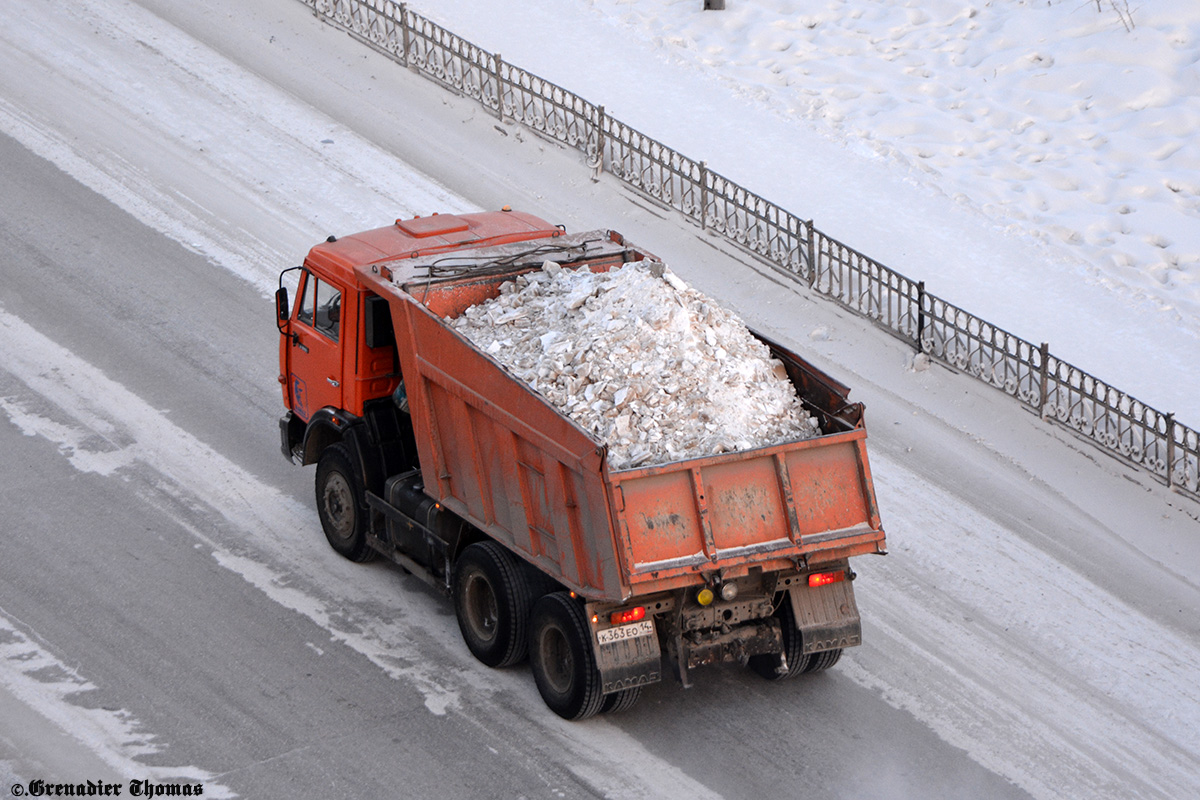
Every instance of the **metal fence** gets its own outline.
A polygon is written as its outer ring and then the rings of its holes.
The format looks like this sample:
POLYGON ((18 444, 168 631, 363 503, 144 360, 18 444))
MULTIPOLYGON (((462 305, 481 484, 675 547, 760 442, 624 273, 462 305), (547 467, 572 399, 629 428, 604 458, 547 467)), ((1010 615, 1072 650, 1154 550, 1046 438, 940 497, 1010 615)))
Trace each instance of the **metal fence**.
POLYGON ((933 358, 1003 391, 1048 421, 1072 430, 1119 459, 1147 471, 1180 492, 1200 501, 1200 433, 1051 354, 1046 344, 1034 345, 932 294, 924 286, 817 230, 812 224, 708 169, 707 164, 686 156, 608 115, 602 107, 509 63, 391 0, 301 0, 320 16, 420 74, 478 102, 502 120, 516 121, 545 137, 579 151, 596 174, 607 172, 649 197, 745 249, 817 292, 861 315, 933 358))

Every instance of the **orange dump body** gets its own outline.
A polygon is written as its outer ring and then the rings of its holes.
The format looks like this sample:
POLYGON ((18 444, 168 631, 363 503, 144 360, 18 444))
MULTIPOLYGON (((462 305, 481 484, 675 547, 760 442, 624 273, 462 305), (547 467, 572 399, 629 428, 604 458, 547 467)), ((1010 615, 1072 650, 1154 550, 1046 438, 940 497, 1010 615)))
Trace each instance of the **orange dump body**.
POLYGON ((605 446, 449 326, 445 320, 498 293, 500 284, 539 267, 548 252, 565 267, 602 270, 647 257, 616 234, 593 232, 462 251, 455 259, 419 256, 358 265, 357 280, 369 291, 387 298, 427 493, 570 588, 593 600, 624 601, 634 596, 701 583, 716 574, 727 580, 756 570, 771 571, 818 565, 861 554, 884 552, 885 543, 868 466, 861 406, 847 402, 848 390, 790 352, 764 339, 784 365, 800 396, 820 422, 824 436, 751 450, 629 470, 611 470, 605 446))

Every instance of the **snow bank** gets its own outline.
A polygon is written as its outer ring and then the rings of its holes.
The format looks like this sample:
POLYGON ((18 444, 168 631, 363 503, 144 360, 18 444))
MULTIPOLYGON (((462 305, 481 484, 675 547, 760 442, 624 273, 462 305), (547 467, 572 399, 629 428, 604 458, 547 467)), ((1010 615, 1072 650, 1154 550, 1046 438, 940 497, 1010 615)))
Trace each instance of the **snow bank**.
POLYGON ((803 408, 781 362, 736 318, 656 262, 635 262, 605 273, 566 269, 547 261, 540 272, 529 273, 502 285, 498 297, 472 307, 449 323, 609 447, 609 465, 619 469, 748 449, 820 434, 817 423, 803 408))
POLYGON ((844 0, 810 4, 781 0, 731 4, 723 14, 702 13, 699 1, 684 13, 676 0, 594 0, 595 13, 653 47, 790 116, 813 120, 845 140, 862 144, 929 177, 946 192, 1016 230, 1066 245, 1094 265, 1107 282, 1186 313, 1194 326, 1200 311, 1200 151, 1195 133, 1200 120, 1200 3, 1172 0, 1133 6, 1121 2, 898 0, 865 5, 844 0))
MULTIPOLYGON (((1200 232, 1200 138, 1190 134, 1200 122, 1200 2, 1173 0, 1131 6, 1135 28, 1129 32, 1109 0, 984 0, 883 0, 879 2, 771 0, 731 3, 720 13, 678 0, 531 0, 508 8, 502 18, 487 14, 482 0, 442 0, 421 12, 511 62, 606 107, 606 112, 804 218, 846 244, 924 283, 931 292, 1031 342, 1048 341, 1057 355, 1182 421, 1200 420, 1200 394, 1190 390, 1200 374, 1200 232), (546 41, 571 42, 571 47, 545 47, 546 41)), ((690 264, 686 275, 710 288, 724 277, 702 278, 703 266, 690 264)), ((570 225, 595 224, 583 218, 559 220, 570 225)))

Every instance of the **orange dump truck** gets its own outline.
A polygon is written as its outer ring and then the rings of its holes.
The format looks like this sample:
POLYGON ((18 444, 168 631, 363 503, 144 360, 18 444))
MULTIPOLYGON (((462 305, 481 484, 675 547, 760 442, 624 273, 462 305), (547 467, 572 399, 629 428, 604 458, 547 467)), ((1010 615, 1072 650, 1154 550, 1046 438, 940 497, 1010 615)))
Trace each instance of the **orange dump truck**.
POLYGON ((566 269, 601 271, 650 256, 610 230, 570 234, 532 215, 508 211, 417 218, 318 244, 301 267, 293 305, 282 274, 277 300, 282 391, 288 411, 280 421, 283 454, 297 464, 316 464, 316 500, 320 521, 334 550, 355 561, 384 556, 451 595, 467 649, 489 666, 507 666, 529 658, 539 691, 549 707, 567 720, 628 708, 648 684, 671 672, 686 686, 691 668, 737 660, 770 680, 827 669, 862 636, 848 559, 886 548, 867 461, 862 406, 848 402, 846 388, 779 345, 759 337, 782 363, 806 409, 818 419, 822 434, 814 438, 646 467, 614 470, 602 443, 451 327, 446 320, 499 293, 501 284, 553 260, 566 269))

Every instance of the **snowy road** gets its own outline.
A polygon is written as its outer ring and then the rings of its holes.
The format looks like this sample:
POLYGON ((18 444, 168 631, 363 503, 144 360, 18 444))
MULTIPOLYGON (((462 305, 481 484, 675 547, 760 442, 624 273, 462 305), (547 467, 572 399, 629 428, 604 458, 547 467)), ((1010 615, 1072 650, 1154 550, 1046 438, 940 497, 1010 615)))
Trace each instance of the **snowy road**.
POLYGON ((217 13, 99 0, 61 9, 0 3, 0 165, 0 278, 0 497, 0 711, 0 769, 20 780, 144 779, 205 783, 206 794, 385 796, 404 786, 406 796, 788 797, 802 789, 836 797, 1182 797, 1200 794, 1200 614, 1198 510, 1010 406, 1001 396, 941 370, 911 372, 902 346, 866 325, 795 294, 745 258, 725 251, 603 181, 593 185, 573 157, 461 104, 318 22, 292 0, 221 4, 217 13), (777 687, 734 668, 701 672, 693 690, 656 686, 630 714, 569 726, 543 710, 526 670, 486 671, 460 644, 450 605, 395 569, 344 563, 325 547, 311 503, 311 471, 290 467, 278 454, 279 401, 269 292, 278 269, 296 262, 313 242, 403 215, 505 204, 520 206, 576 229, 608 224, 669 258, 678 272, 761 327, 810 351, 868 404, 872 461, 892 555, 859 564, 865 643, 828 675, 777 687))
MULTIPOLYGON (((278 456, 272 327, 251 322, 271 306, 243 282, 155 234, 6 139, 3 154, 22 190, 5 209, 4 246, 36 270, 5 272, 13 294, 0 313, 5 356, 0 362, 6 507, 0 616, 5 688, 60 726, 118 775, 201 781, 210 795, 224 788, 246 797, 295 797, 315 787, 359 797, 383 796, 397 784, 429 797, 527 796, 702 797, 738 794, 738 779, 769 793, 800 776, 828 790, 861 783, 836 756, 864 735, 854 725, 814 731, 800 714, 757 735, 765 749, 781 732, 831 766, 821 770, 774 754, 753 765, 723 742, 752 736, 709 719, 722 709, 754 709, 755 719, 767 718, 782 695, 811 695, 828 714, 836 702, 872 724, 866 743, 900 763, 914 740, 923 741, 929 765, 913 772, 911 787, 948 780, 1004 797, 1009 788, 875 695, 840 677, 785 687, 767 686, 743 671, 708 676, 687 696, 663 686, 621 724, 568 725, 545 711, 525 670, 488 672, 461 645, 450 605, 393 568, 351 565, 328 551, 309 503, 311 472, 292 469, 278 456), (32 235, 47 227, 78 230, 77 242, 61 242, 55 261, 32 235), (128 286, 153 284, 164 263, 193 278, 138 294, 128 286), (671 729, 715 731, 707 742, 660 734, 658 709, 669 711, 671 729), (55 295, 37 291, 45 274, 76 273, 55 295), (219 390, 222 403, 204 402, 219 390)), ((21 778, 92 779, 84 766, 69 763, 46 775, 59 741, 27 738, 24 728, 5 730, 0 755, 21 778)))

